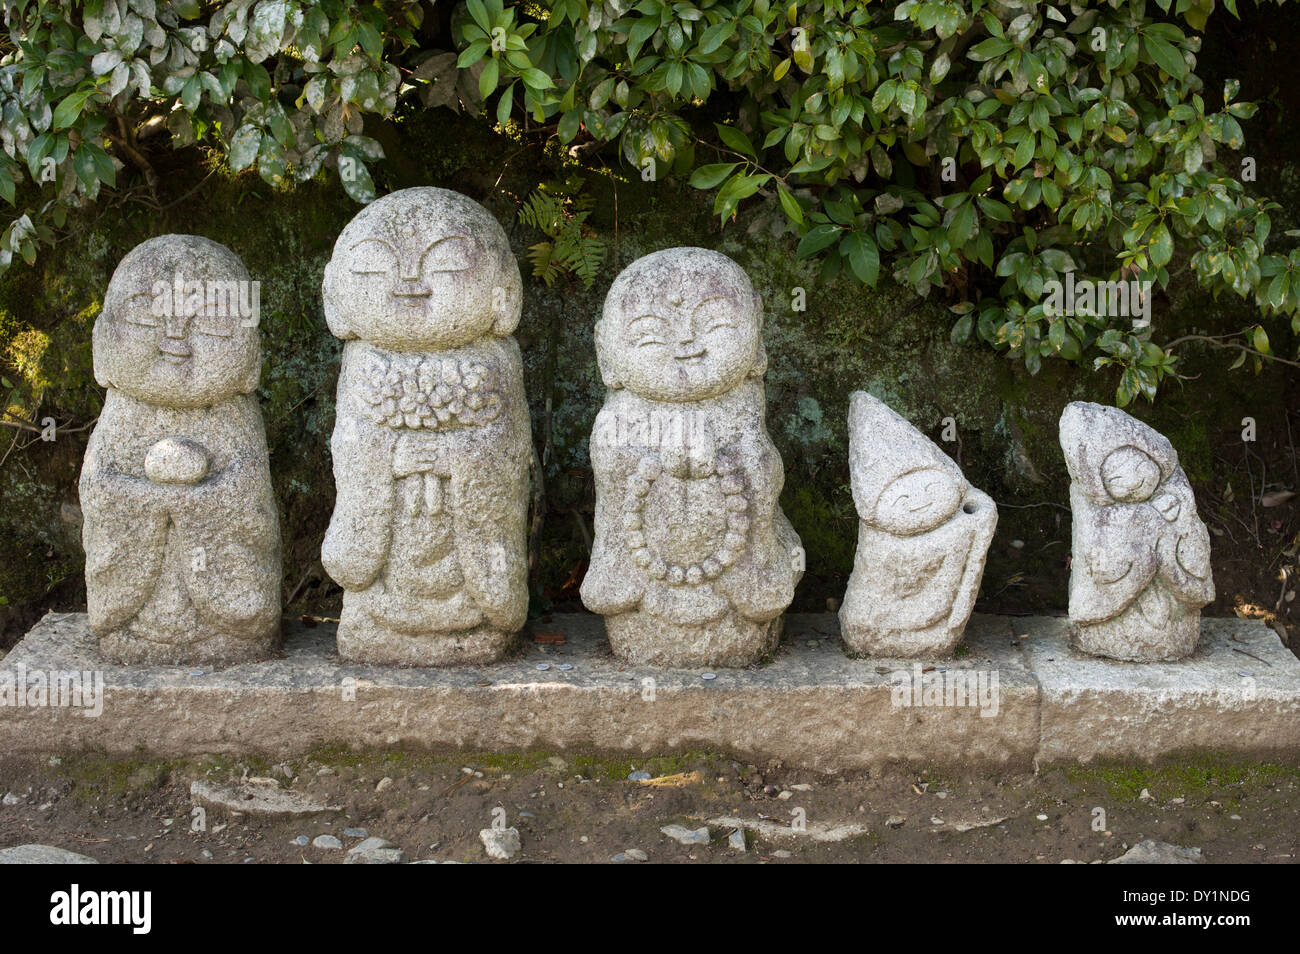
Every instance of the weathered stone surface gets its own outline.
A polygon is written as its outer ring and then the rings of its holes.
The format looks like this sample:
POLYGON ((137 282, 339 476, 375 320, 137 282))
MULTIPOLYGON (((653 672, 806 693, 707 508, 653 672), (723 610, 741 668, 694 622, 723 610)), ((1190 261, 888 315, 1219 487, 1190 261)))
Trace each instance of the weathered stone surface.
POLYGON ((661 833, 683 845, 706 845, 710 843, 710 833, 708 827, 703 827, 693 830, 679 824, 672 824, 661 827, 661 833))
POLYGON ((412 188, 386 195, 361 211, 339 235, 323 283, 325 313, 332 333, 346 341, 338 385, 336 422, 331 445, 337 494, 335 508, 322 548, 323 567, 345 589, 338 645, 345 659, 389 664, 442 665, 485 663, 502 657, 514 643, 527 612, 526 526, 530 432, 519 348, 511 335, 521 312, 521 278, 503 229, 485 209, 460 194, 436 188, 412 188))
POLYGON ((705 749, 826 772, 897 765, 992 768, 1101 759, 1144 759, 1198 751, 1253 758, 1300 759, 1300 663, 1262 621, 1206 619, 1206 640, 1193 658, 1138 667, 1071 651, 1066 618, 972 616, 964 639, 969 653, 950 660, 847 659, 836 644, 837 622, 833 614, 792 614, 787 621, 788 640, 763 668, 719 671, 711 681, 694 672, 624 664, 609 654, 599 617, 559 614, 545 625, 567 637, 559 648, 531 646, 525 654, 493 665, 436 669, 357 665, 337 658, 333 626, 286 621, 285 658, 209 672, 166 667, 143 669, 106 663, 81 614, 49 614, 13 649, 0 674, 0 751, 45 755, 82 750, 181 758, 203 753, 257 754, 283 759, 329 745, 447 750, 620 753, 639 761, 646 756, 705 749), (4 687, 12 673, 89 670, 104 673, 103 712, 90 719, 85 709, 22 705, 4 687))
POLYGON ((1064 619, 1034 621, 1037 625, 1016 624, 1029 665, 1042 688, 1040 762, 1135 758, 1150 760, 1177 753, 1215 751, 1250 754, 1256 757, 1294 757, 1300 748, 1300 663, 1266 624, 1252 620, 1210 618, 1202 621, 1202 639, 1194 655, 1179 661, 1138 666, 1077 652, 1068 645, 1069 623, 1064 619))
POLYGON ((348 850, 345 860, 345 864, 405 864, 406 858, 404 851, 385 839, 374 837, 370 837, 348 850))
POLYGON ((508 860, 514 857, 521 849, 520 835, 517 829, 513 827, 501 829, 489 828, 480 830, 480 839, 488 856, 498 860, 508 860))
POLYGON ((708 825, 716 827, 732 827, 753 832, 756 836, 765 840, 793 840, 803 838, 818 842, 838 842, 868 834, 868 827, 854 823, 828 824, 808 821, 798 827, 764 819, 749 819, 732 816, 721 816, 708 819, 708 825))
POLYGON ((612 283, 595 335, 598 364, 608 392, 590 441, 596 488, 595 537, 590 565, 580 591, 586 607, 606 617, 611 647, 624 661, 668 667, 745 666, 775 649, 780 637, 780 621, 804 568, 804 550, 777 502, 785 479, 782 462, 766 431, 761 303, 744 271, 723 254, 698 248, 674 248, 647 255, 628 266, 612 283))
POLYGON ((849 457, 852 492, 860 523, 854 567, 839 615, 844 643, 850 652, 876 655, 914 657, 950 654, 960 641, 972 610, 997 521, 997 508, 990 497, 969 485, 957 464, 904 418, 867 392, 857 391, 851 396, 849 418, 849 457))
POLYGON ((1123 855, 1106 863, 1109 864, 1203 864, 1205 860, 1201 857, 1200 848, 1187 848, 1155 840, 1145 840, 1132 847, 1123 855))
POLYGON ((193 804, 200 807, 266 818, 288 818, 335 812, 341 809, 326 805, 303 793, 281 789, 271 780, 262 783, 246 782, 235 785, 222 784, 203 779, 192 781, 190 791, 193 804))
POLYGON ((1085 652, 1128 661, 1167 661, 1186 657, 1195 650, 1199 633, 1200 609, 1214 599, 1208 530, 1198 516, 1193 493, 1170 442, 1161 434, 1116 408, 1076 401, 1067 406, 1060 420, 1060 440, 1071 479, 1070 497, 1073 523, 1069 610, 1077 646, 1085 652))
POLYGON ((11 864, 100 864, 94 858, 61 848, 38 844, 28 844, 0 850, 0 865, 11 864))
POLYGON ((104 671, 104 712, 97 719, 68 708, 0 707, 0 751, 60 751, 93 748, 128 754, 140 747, 167 757, 201 753, 259 753, 284 758, 326 745, 515 751, 628 753, 634 757, 705 748, 827 771, 899 764, 1031 766, 1038 742, 1038 690, 1003 619, 976 616, 967 628, 968 655, 947 663, 948 673, 920 673, 932 661, 848 660, 836 644, 837 623, 833 614, 793 615, 788 622, 789 642, 761 669, 722 670, 710 681, 697 672, 625 664, 608 653, 601 618, 584 614, 555 616, 545 627, 564 634, 567 642, 551 650, 531 645, 527 653, 486 667, 406 668, 354 664, 337 659, 333 626, 286 621, 285 658, 198 674, 184 669, 139 670, 106 665, 79 614, 48 614, 14 650, 5 667, 104 671), (912 686, 997 672, 997 695, 985 704, 937 705, 912 686))
POLYGON ((280 536, 262 418, 253 393, 261 370, 256 293, 242 262, 225 247, 196 235, 164 235, 142 243, 125 256, 115 271, 92 335, 95 378, 107 390, 103 409, 88 445, 80 480, 88 607, 92 627, 110 658, 144 665, 221 664, 263 658, 273 651, 279 634, 280 536))

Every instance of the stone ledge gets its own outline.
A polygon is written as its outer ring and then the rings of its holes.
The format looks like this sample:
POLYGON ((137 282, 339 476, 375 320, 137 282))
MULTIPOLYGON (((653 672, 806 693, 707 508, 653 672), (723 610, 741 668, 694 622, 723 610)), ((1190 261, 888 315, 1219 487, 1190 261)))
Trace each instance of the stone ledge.
POLYGON ((846 658, 839 647, 837 621, 831 614, 793 614, 787 618, 787 641, 768 665, 702 677, 702 672, 625 666, 609 654, 599 617, 561 614, 538 629, 565 634, 563 646, 528 645, 522 654, 501 664, 445 670, 368 666, 341 662, 334 653, 334 627, 287 621, 284 658, 211 671, 179 667, 128 669, 104 664, 82 614, 48 614, 4 660, 1 672, 100 671, 105 682, 102 714, 49 706, 0 706, 0 751, 44 754, 82 750, 178 757, 209 753, 299 756, 321 745, 517 751, 532 749, 647 755, 702 748, 825 771, 921 764, 960 767, 1018 767, 1102 757, 1147 759, 1200 749, 1257 757, 1300 757, 1300 663, 1260 621, 1206 620, 1198 655, 1179 664, 1120 664, 1075 655, 1068 647, 1064 619, 975 616, 967 630, 968 655, 932 663, 846 658), (997 694, 970 697, 964 705, 933 705, 935 680, 977 679, 997 677, 997 694), (921 705, 903 705, 900 671, 931 686, 921 705))

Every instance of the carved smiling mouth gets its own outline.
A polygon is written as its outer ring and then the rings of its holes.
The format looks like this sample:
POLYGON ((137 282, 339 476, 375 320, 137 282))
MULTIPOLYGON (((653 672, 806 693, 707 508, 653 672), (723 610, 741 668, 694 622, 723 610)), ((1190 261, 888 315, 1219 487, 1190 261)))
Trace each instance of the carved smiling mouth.
POLYGON ((186 342, 165 338, 159 343, 159 350, 165 360, 173 364, 183 364, 192 357, 192 350, 186 342))
POLYGON ((686 354, 679 354, 674 356, 674 360, 680 363, 692 365, 700 363, 703 359, 708 349, 702 348, 697 352, 686 354))
POLYGON ((424 291, 393 291, 392 296, 398 303, 404 305, 409 308, 417 308, 423 306, 432 293, 429 290, 424 291))

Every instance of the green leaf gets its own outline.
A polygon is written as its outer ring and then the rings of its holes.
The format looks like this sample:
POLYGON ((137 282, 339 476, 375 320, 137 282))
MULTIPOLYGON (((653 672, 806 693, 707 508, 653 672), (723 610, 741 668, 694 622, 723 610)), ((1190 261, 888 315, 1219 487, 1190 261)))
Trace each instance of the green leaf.
POLYGON ((1253 348, 1263 354, 1269 354, 1269 338, 1264 328, 1260 325, 1256 325, 1253 332, 1252 338, 1253 348))
POLYGON ((527 87, 536 90, 546 90, 554 87, 555 85, 550 76, 541 70, 536 68, 529 68, 520 71, 520 78, 527 87))
POLYGON ((1153 231, 1150 246, 1150 254, 1152 263, 1159 267, 1166 265, 1172 257, 1173 247, 1172 237, 1165 223, 1160 222, 1153 231))
POLYGON ((575 138, 581 127, 581 110, 575 109, 563 113, 557 126, 557 134, 561 142, 567 144, 575 138))
POLYGON ((367 204, 375 199, 375 188, 371 177, 365 165, 356 159, 349 157, 341 157, 339 165, 341 181, 345 190, 349 196, 359 203, 367 204))
POLYGON ((848 234, 841 240, 840 247, 846 252, 850 267, 854 275, 865 284, 874 287, 877 281, 879 266, 879 252, 874 240, 863 233, 854 231, 848 234))
POLYGON ((738 162, 703 165, 697 168, 690 177, 689 184, 698 189, 711 189, 716 187, 731 174, 734 169, 739 166, 738 162))
POLYGON ((1174 78, 1181 80, 1187 75, 1187 67, 1179 50, 1164 39, 1147 33, 1144 37, 1144 43, 1148 54, 1156 65, 1174 78))
POLYGON ((815 255, 836 242, 840 233, 844 231, 840 225, 822 224, 812 227, 801 239, 797 248, 797 256, 801 259, 815 255))
POLYGON ((497 89, 499 80, 499 61, 491 57, 486 63, 482 72, 479 77, 478 85, 481 99, 486 100, 497 89))
POLYGON ((711 54, 716 50, 734 34, 736 27, 736 20, 728 19, 712 26, 705 30, 700 39, 698 52, 702 54, 711 54))
POLYGON ((257 157, 263 134, 256 126, 244 125, 233 135, 230 146, 229 160, 232 171, 238 172, 250 166, 257 157))
POLYGON ((969 201, 964 201, 956 212, 948 229, 949 240, 955 248, 959 248, 965 245, 973 233, 975 225, 974 205, 969 201))
POLYGON ((748 136, 743 132, 733 127, 715 123, 716 129, 721 140, 730 148, 752 158, 757 158, 757 153, 748 136))
POLYGON ((54 110, 50 127, 55 130, 71 127, 76 121, 80 114, 86 100, 92 91, 82 91, 72 93, 63 99, 54 110))
POLYGON ((466 4, 468 11, 476 24, 486 33, 490 35, 492 30, 493 25, 482 0, 467 0, 466 4))
POLYGON ((1004 54, 1013 48, 1009 42, 999 37, 991 37, 972 47, 968 54, 968 58, 978 61, 989 60, 1004 54))
POLYGON ((797 224, 802 225, 804 221, 803 211, 800 205, 784 184, 778 181, 777 185, 780 202, 787 216, 797 224))
POLYGON ((496 117, 498 124, 504 125, 509 119, 512 112, 514 91, 519 84, 517 82, 512 84, 500 97, 496 109, 496 117))

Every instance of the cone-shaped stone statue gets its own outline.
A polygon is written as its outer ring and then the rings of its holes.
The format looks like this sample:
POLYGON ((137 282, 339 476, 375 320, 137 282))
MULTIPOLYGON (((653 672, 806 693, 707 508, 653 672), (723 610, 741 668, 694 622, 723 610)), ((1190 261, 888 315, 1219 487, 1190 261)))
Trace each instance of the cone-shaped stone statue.
POLYGON ((323 281, 324 310, 331 332, 346 341, 337 392, 337 418, 331 444, 337 497, 322 549, 323 566, 345 592, 337 642, 341 657, 366 662, 421 665, 478 664, 500 659, 512 645, 528 611, 526 529, 530 432, 519 347, 511 336, 521 312, 521 275, 503 229, 483 207, 456 192, 426 187, 401 190, 371 203, 348 224, 338 238, 323 281))
POLYGON ((281 560, 279 528, 262 419, 254 394, 261 370, 257 290, 240 259, 222 245, 194 235, 166 235, 147 240, 127 254, 115 270, 92 334, 95 378, 107 391, 103 409, 88 445, 80 480, 89 622, 105 654, 116 661, 149 665, 220 664, 264 658, 274 650, 279 637, 281 560))
POLYGON ((1077 648, 1085 652, 1129 661, 1168 661, 1193 653, 1199 636, 1200 609, 1214 599, 1208 530, 1198 516, 1192 491, 1171 444, 1163 435, 1116 408, 1077 401, 1067 406, 1060 419, 1060 440, 1071 479, 1070 497, 1073 520, 1069 610, 1077 648))
POLYGON ((900 657, 932 657, 951 653, 960 641, 974 604, 998 517, 993 499, 969 484, 957 465, 909 422, 870 394, 859 391, 851 396, 849 419, 851 489, 860 524, 854 567, 839 615, 843 640, 850 653, 900 657))
POLYGON ((596 486, 595 538, 590 566, 580 590, 584 604, 605 617, 611 647, 623 660, 671 667, 742 666, 759 659, 779 643, 781 617, 803 572, 804 555, 797 536, 777 503, 784 479, 782 462, 766 431, 761 303, 744 271, 724 255, 699 248, 673 248, 645 256, 628 266, 611 285, 595 335, 598 361, 608 392, 591 437, 591 453, 596 486))

